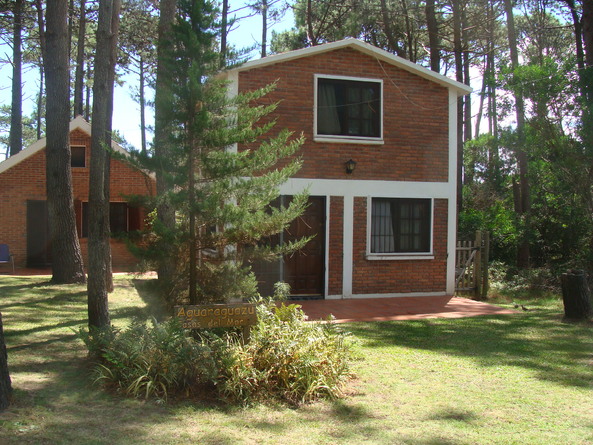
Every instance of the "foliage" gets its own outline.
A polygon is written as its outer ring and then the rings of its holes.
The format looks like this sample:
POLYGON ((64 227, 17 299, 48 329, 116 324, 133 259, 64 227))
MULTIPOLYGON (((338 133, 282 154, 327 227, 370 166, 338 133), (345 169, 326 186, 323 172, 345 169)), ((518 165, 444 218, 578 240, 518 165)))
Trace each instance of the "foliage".
POLYGON ((323 397, 335 398, 342 394, 343 385, 351 375, 350 365, 351 351, 351 339, 330 320, 325 323, 307 323, 305 313, 295 304, 276 306, 270 303, 265 304, 261 301, 257 308, 258 322, 251 330, 250 341, 244 344, 235 340, 232 344, 231 351, 233 359, 231 366, 226 370, 222 390, 229 399, 247 403, 276 397, 292 403, 308 402, 323 397))
POLYGON ((306 317, 298 305, 276 307, 272 301, 259 300, 257 308, 258 323, 251 331, 250 341, 246 344, 237 334, 227 333, 220 337, 206 330, 191 337, 175 319, 160 323, 153 319, 149 327, 146 322, 136 320, 124 331, 111 327, 98 330, 79 330, 79 335, 85 343, 90 353, 98 362, 95 368, 96 381, 133 397, 156 398, 165 400, 172 395, 202 397, 215 394, 219 390, 232 402, 239 401, 245 403, 269 400, 276 398, 293 403, 307 402, 324 397, 334 398, 340 395, 343 385, 350 375, 350 339, 331 322, 322 324, 306 322, 306 317))
POLYGON ((275 124, 268 116, 277 105, 266 103, 265 96, 274 86, 229 97, 228 84, 219 74, 219 54, 215 51, 218 32, 215 10, 211 1, 182 1, 165 62, 170 65, 172 101, 162 106, 168 107, 167 116, 172 131, 167 156, 138 155, 138 164, 161 175, 171 187, 159 195, 151 207, 166 204, 176 211, 178 225, 171 231, 155 220, 146 238, 144 258, 157 262, 162 260, 163 251, 176 259, 176 274, 170 278, 169 302, 221 301, 254 297, 257 292, 255 280, 247 262, 258 257, 270 259, 299 248, 306 240, 272 249, 261 245, 260 240, 280 232, 305 209, 307 196, 302 192, 287 207, 271 208, 270 204, 279 194, 279 186, 298 171, 302 162, 295 156, 303 141, 302 137, 295 139, 285 130, 256 145, 275 124), (233 149, 238 143, 248 147, 240 151, 233 149))
POLYGON ((217 375, 216 362, 210 345, 195 340, 182 329, 178 321, 174 319, 160 324, 152 318, 150 327, 145 322, 137 320, 128 328, 122 331, 111 326, 101 329, 94 329, 89 332, 80 329, 79 334, 88 348, 91 355, 100 361, 95 368, 96 380, 120 391, 129 396, 136 397, 167 399, 172 394, 194 395, 206 385, 212 382, 217 375))

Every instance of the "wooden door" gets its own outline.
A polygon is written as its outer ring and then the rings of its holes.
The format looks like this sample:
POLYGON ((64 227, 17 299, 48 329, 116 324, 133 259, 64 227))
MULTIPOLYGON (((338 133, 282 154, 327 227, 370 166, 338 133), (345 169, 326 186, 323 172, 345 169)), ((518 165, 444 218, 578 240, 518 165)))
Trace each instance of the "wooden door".
POLYGON ((325 197, 309 197, 309 205, 303 214, 292 222, 290 226, 284 233, 284 241, 288 242, 308 236, 315 236, 301 250, 288 255, 283 258, 283 280, 291 286, 291 294, 295 296, 318 296, 324 294, 325 248, 325 197))
MULTIPOLYGON (((259 262, 253 265, 253 270, 258 280, 259 292, 263 295, 272 295, 274 282, 282 281, 287 282, 291 287, 291 295, 295 297, 312 296, 318 297, 324 295, 325 259, 325 197, 309 197, 309 204, 303 215, 293 221, 289 227, 281 234, 274 237, 270 241, 272 245, 292 241, 304 237, 314 235, 313 239, 299 251, 286 256, 279 261, 269 262, 259 262)), ((288 204, 289 196, 283 196, 282 200, 284 204, 288 204)))
POLYGON ((47 205, 46 201, 28 200, 27 203, 27 267, 46 266, 51 264, 51 246, 48 220, 47 205))

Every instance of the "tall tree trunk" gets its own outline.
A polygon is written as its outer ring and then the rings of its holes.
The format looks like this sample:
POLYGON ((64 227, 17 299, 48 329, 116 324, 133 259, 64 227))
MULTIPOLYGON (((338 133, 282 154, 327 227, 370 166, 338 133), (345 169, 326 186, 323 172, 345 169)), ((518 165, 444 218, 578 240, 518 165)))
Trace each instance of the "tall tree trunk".
POLYGON ((94 65, 93 110, 91 141, 91 155, 89 189, 89 260, 88 305, 89 327, 101 328, 110 325, 108 305, 110 266, 110 257, 109 192, 109 165, 110 157, 106 148, 111 146, 111 121, 113 94, 114 59, 113 50, 117 36, 120 4, 118 0, 101 0, 99 6, 99 15, 96 42, 96 52, 94 65))
POLYGON ((388 7, 385 0, 381 0, 380 4, 381 6, 381 17, 383 21, 383 25, 388 44, 391 51, 396 53, 399 57, 406 57, 405 50, 402 50, 398 43, 391 25, 391 16, 390 18, 388 7))
MULTIPOLYGON (((469 41, 468 43, 467 29, 468 25, 467 22, 466 7, 464 6, 461 12, 461 25, 462 27, 461 34, 463 57, 463 82, 469 86, 471 81, 470 74, 469 41)), ((464 144, 472 139, 472 104, 471 97, 467 96, 463 96, 464 110, 464 144)), ((475 158, 473 155, 465 173, 464 183, 469 184, 473 183, 475 170, 475 158)))
POLYGON ((39 34, 39 42, 42 56, 42 60, 39 67, 40 75, 39 73, 40 79, 39 91, 37 101, 37 121, 36 123, 37 139, 41 138, 42 128, 41 119, 42 121, 44 90, 44 77, 45 73, 44 71, 43 56, 46 50, 44 22, 42 4, 42 0, 35 0, 35 6, 37 14, 37 18, 39 34))
MULTIPOLYGON (((464 113, 464 97, 459 97, 457 101, 457 192, 457 204, 458 212, 461 212, 463 205, 463 168, 464 164, 463 147, 464 113)), ((460 0, 452 0, 451 4, 453 13, 454 54, 456 70, 456 81, 463 83, 464 76, 463 65, 462 44, 461 31, 462 33, 461 8, 460 0)))
POLYGON ((430 67, 432 71, 440 72, 440 46, 438 30, 438 24, 435 9, 435 0, 427 0, 425 10, 430 52, 430 67))
POLYGON ((144 60, 142 56, 140 56, 139 63, 139 94, 140 116, 141 138, 141 151, 143 155, 147 154, 146 126, 145 107, 145 85, 144 60))
POLYGON ((312 4, 312 0, 307 0, 306 15, 305 15, 307 34, 307 39, 310 46, 315 46, 319 43, 317 41, 317 37, 315 34, 313 26, 313 17, 312 4))
POLYGON ((83 115, 84 109, 83 93, 84 85, 84 56, 86 29, 86 0, 80 0, 79 26, 78 33, 75 79, 74 86, 74 116, 83 115))
POLYGON ((52 244, 52 283, 85 283, 82 257, 77 233, 72 188, 71 159, 69 135, 69 96, 68 31, 67 25, 68 5, 66 0, 48 0, 46 16, 47 20, 46 49, 44 56, 47 89, 46 120, 46 170, 47 202, 52 244))
POLYGON ((220 68, 224 68, 226 65, 227 52, 228 20, 228 0, 222 0, 221 26, 220 49, 220 68))
POLYGON ((0 412, 7 408, 10 404, 12 395, 12 387, 9 373, 8 364, 7 350, 5 342, 2 319, 2 315, 0 312, 0 412))
POLYGON ((42 131, 42 119, 43 109, 44 87, 44 72, 43 65, 42 62, 39 66, 39 89, 36 104, 37 113, 36 114, 36 135, 38 140, 41 139, 42 131))
MULTIPOLYGON (((154 147, 156 158, 167 159, 170 144, 169 135, 172 133, 168 109, 172 102, 171 81, 171 75, 166 58, 170 44, 168 40, 170 35, 176 12, 176 0, 161 0, 158 30, 157 63, 157 74, 155 92, 155 124, 154 147)), ((170 250, 163 253, 163 258, 158 267, 158 279, 164 291, 168 293, 168 287, 174 275, 176 265, 174 255, 169 245, 163 247, 170 250)), ((175 226, 175 210, 169 203, 162 201, 157 207, 157 215, 160 222, 164 227, 172 230, 175 226)), ((158 196, 162 196, 172 189, 172 184, 168 181, 165 166, 156 170, 156 188, 158 196)))
POLYGON ((11 113, 11 123, 9 135, 10 153, 11 157, 22 150, 22 139, 23 135, 22 124, 22 47, 21 39, 22 29, 22 0, 14 0, 13 9, 14 22, 13 25, 13 37, 12 90, 11 113))
MULTIPOLYGON (((518 247, 517 264, 518 268, 528 268, 530 264, 530 248, 529 237, 531 221, 530 215, 531 211, 530 206, 530 189, 528 175, 528 161, 527 154, 524 149, 525 143, 525 110, 523 96, 518 90, 515 94, 515 105, 517 124, 517 145, 515 149, 515 154, 519 170, 519 200, 516 204, 517 211, 519 216, 522 220, 523 230, 523 235, 518 247)), ((513 70, 517 69, 519 65, 519 60, 513 10, 512 0, 504 0, 507 22, 507 29, 511 63, 513 70)))
POLYGON ((482 77, 482 83, 480 93, 480 100, 478 108, 478 113, 476 117, 475 125, 474 130, 474 134, 476 138, 479 136, 482 117, 483 115, 483 109, 485 100, 488 81, 487 73, 489 72, 489 68, 488 64, 489 60, 486 55, 484 58, 484 71, 483 69, 484 74, 482 77))
POLYGON ((267 0, 261 0, 261 4, 262 26, 262 32, 261 55, 262 58, 266 57, 267 53, 267 38, 268 26, 267 22, 268 18, 268 4, 267 0))

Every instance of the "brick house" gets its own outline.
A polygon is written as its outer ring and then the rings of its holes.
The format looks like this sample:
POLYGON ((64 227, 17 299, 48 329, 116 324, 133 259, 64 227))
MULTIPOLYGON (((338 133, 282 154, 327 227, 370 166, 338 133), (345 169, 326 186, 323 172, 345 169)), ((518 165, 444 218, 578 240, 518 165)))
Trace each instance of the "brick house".
POLYGON ((284 233, 285 237, 315 234, 315 238, 303 251, 272 264, 256 265, 255 270, 262 292, 269 293, 271 283, 282 279, 290 284, 294 295, 328 298, 347 298, 450 295, 454 293, 456 222, 457 98, 472 91, 466 86, 354 38, 272 56, 246 63, 227 73, 232 93, 257 89, 276 80, 276 89, 264 99, 267 103, 280 102, 273 117, 277 120, 274 132, 286 128, 305 135, 306 141, 300 153, 304 162, 302 169, 280 188, 284 200, 304 189, 310 190, 310 205, 305 214, 284 233))
MULTIPOLYGON (((51 264, 51 250, 47 215, 46 196, 45 149, 46 141, 44 137, 15 155, 0 163, 0 243, 8 244, 11 252, 15 257, 16 267, 42 267, 51 264)), ((144 222, 144 210, 127 204, 126 196, 155 194, 155 184, 152 178, 123 161, 111 159, 110 205, 112 232, 117 233, 140 229, 144 222)), ((70 133, 72 176, 77 228, 84 260, 87 262, 87 238, 88 226, 87 211, 89 187, 89 170, 91 139, 91 125, 79 116, 70 122, 70 133)), ((113 267, 117 269, 131 269, 137 262, 122 241, 112 238, 111 242, 113 267)), ((127 153, 120 145, 113 142, 112 147, 116 152, 127 153)))

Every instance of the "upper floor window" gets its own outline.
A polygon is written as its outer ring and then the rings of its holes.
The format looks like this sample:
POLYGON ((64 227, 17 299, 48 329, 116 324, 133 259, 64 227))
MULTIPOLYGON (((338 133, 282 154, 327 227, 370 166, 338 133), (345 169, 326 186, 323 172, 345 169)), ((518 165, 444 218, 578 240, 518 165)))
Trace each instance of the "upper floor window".
POLYGON ((431 245, 432 203, 431 199, 391 198, 373 198, 371 209, 370 254, 402 253, 427 254, 431 252, 431 245))
POLYGON ((341 77, 325 77, 317 76, 316 130, 316 137, 323 138, 382 139, 382 84, 381 80, 360 79, 341 77))
POLYGON ((71 167, 86 167, 86 159, 85 161, 86 147, 84 146, 71 146, 71 167))

